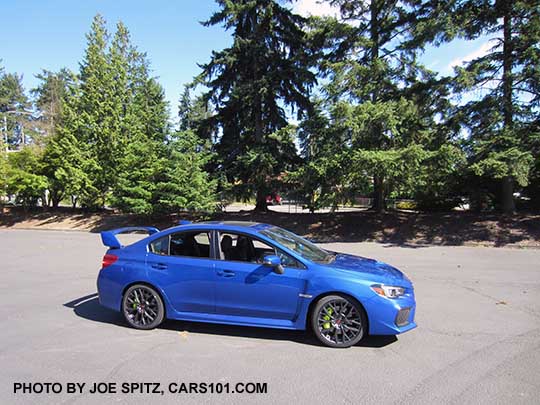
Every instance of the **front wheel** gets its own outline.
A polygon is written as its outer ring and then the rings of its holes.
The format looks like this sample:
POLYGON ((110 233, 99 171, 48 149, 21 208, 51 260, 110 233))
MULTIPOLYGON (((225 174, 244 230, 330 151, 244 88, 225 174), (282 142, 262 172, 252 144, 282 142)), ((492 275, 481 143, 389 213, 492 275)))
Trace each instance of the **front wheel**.
POLYGON ((122 302, 122 311, 125 318, 129 325, 137 329, 149 330, 154 328, 163 322, 165 312, 163 302, 159 294, 152 287, 142 284, 137 284, 130 287, 124 294, 122 302))
POLYGON ((333 295, 321 298, 317 303, 312 312, 311 319, 312 329, 319 340, 324 344, 331 347, 342 348, 346 348, 355 345, 364 337, 367 324, 366 318, 363 310, 357 302, 349 298, 338 295, 333 295))

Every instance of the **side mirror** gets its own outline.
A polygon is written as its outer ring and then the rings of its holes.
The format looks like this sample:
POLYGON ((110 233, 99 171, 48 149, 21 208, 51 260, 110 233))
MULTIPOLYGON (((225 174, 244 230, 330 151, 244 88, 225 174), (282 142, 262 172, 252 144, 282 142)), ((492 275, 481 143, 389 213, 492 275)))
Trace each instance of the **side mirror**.
POLYGON ((263 265, 267 267, 272 267, 274 272, 278 274, 282 274, 284 273, 284 269, 281 263, 281 259, 278 256, 274 255, 268 255, 263 258, 263 265))

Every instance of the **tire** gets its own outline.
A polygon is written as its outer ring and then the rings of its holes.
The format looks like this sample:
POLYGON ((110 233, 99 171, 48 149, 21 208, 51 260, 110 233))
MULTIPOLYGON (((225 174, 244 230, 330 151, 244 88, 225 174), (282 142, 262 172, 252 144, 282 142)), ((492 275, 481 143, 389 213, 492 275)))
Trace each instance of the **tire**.
POLYGON ((331 295, 322 298, 317 302, 311 314, 311 325, 314 333, 320 342, 327 346, 337 348, 345 348, 350 347, 358 343, 366 334, 367 326, 367 322, 364 310, 358 302, 345 296, 337 295, 331 295))
POLYGON ((132 327, 137 329, 148 330, 155 328, 163 322, 165 314, 164 304, 158 292, 153 288, 144 284, 137 284, 130 287, 125 293, 122 299, 122 312, 128 324, 132 327))

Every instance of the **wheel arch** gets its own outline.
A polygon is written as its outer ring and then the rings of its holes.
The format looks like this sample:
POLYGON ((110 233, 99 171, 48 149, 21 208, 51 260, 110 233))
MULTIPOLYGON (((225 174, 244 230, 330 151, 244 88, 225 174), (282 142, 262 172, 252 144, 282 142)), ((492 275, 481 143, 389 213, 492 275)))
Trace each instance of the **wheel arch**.
POLYGON ((164 315, 164 319, 167 319, 167 302, 161 290, 151 283, 150 283, 146 281, 133 281, 135 282, 131 282, 124 287, 122 291, 122 298, 120 304, 120 312, 123 312, 122 305, 126 291, 131 287, 135 285, 145 285, 153 289, 157 292, 161 299, 163 304, 164 315))
POLYGON ((369 323, 370 323, 369 319, 368 314, 362 302, 355 297, 348 293, 335 290, 337 291, 328 291, 320 294, 313 298, 310 303, 306 315, 305 324, 306 330, 311 330, 310 326, 311 316, 314 309, 316 305, 322 298, 333 295, 343 296, 357 303, 363 312, 367 323, 366 328, 366 335, 369 335, 369 323))

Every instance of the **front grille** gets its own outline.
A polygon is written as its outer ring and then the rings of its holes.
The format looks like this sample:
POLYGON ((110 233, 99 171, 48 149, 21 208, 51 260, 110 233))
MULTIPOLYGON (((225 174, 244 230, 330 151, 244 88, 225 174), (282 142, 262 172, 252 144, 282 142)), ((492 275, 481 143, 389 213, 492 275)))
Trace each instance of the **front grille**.
POLYGON ((395 324, 400 327, 403 326, 407 325, 409 322, 409 317, 411 309, 412 308, 405 308, 400 310, 399 311, 395 320, 395 324))

